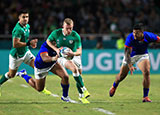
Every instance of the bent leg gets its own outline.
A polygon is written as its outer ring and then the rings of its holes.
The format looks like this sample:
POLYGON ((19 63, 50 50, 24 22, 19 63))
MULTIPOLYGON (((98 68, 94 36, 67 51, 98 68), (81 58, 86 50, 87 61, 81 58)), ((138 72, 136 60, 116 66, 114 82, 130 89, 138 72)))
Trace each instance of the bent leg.
POLYGON ((56 63, 52 69, 50 71, 55 74, 61 78, 61 83, 66 85, 69 84, 69 76, 64 68, 58 63, 56 63))
POLYGON ((51 72, 57 75, 61 78, 61 86, 63 90, 63 94, 62 95, 64 96, 60 98, 63 100, 63 97, 68 97, 69 87, 69 77, 65 69, 58 63, 56 63, 54 67, 50 70, 51 72))
POLYGON ((122 65, 119 73, 116 77, 116 78, 112 86, 109 91, 109 93, 110 97, 114 96, 116 89, 121 81, 125 79, 129 71, 129 69, 127 65, 122 65))
POLYGON ((119 73, 116 77, 115 83, 118 83, 125 79, 126 76, 128 75, 129 69, 127 65, 122 65, 119 73))
POLYGON ((82 78, 76 65, 71 61, 67 61, 65 64, 65 67, 70 70, 72 71, 73 76, 75 80, 79 87, 80 86, 81 88, 85 86, 84 85, 82 78))

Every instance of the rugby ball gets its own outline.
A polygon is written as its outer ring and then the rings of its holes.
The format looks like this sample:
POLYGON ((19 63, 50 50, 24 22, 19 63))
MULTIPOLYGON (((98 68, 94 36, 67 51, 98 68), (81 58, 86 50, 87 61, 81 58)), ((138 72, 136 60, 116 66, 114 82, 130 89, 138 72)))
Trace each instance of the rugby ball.
POLYGON ((66 54, 71 51, 71 49, 67 47, 61 47, 60 50, 60 57, 63 57, 69 60, 73 59, 73 55, 72 57, 67 55, 66 54))

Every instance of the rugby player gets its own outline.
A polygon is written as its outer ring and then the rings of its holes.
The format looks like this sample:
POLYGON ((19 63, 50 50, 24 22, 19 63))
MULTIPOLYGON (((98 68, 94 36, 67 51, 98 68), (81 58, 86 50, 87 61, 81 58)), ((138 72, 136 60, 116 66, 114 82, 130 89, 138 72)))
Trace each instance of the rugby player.
POLYGON ((129 71, 130 71, 131 75, 132 75, 136 68, 132 65, 136 63, 137 63, 137 65, 141 71, 143 75, 143 97, 142 102, 152 102, 149 98, 148 93, 149 95, 150 81, 150 64, 148 50, 147 50, 149 43, 154 42, 160 42, 160 37, 155 34, 150 32, 144 31, 143 25, 140 23, 133 26, 133 32, 129 34, 127 38, 126 37, 125 46, 124 59, 123 59, 121 68, 119 74, 117 75, 112 87, 111 88, 109 92, 109 95, 112 97, 114 95, 117 88, 120 82, 125 79, 129 71))
POLYGON ((67 55, 74 58, 71 60, 67 60, 66 58, 62 57, 58 58, 58 61, 63 67, 68 69, 72 71, 73 76, 76 82, 76 84, 79 94, 79 100, 83 103, 90 103, 87 99, 90 95, 85 86, 81 75, 82 75, 82 69, 81 58, 82 50, 81 39, 79 35, 76 31, 73 30, 74 23, 72 19, 68 18, 65 18, 63 22, 63 28, 60 28, 53 31, 49 36, 47 40, 47 42, 53 50, 54 49, 59 55, 59 48, 64 47, 69 47, 71 50, 67 55))
MULTIPOLYGON (((29 14, 27 10, 21 10, 19 13, 19 20, 15 26, 12 32, 12 37, 13 45, 11 51, 10 49, 9 58, 9 71, 2 76, 0 80, 0 86, 4 83, 9 79, 15 77, 17 71, 19 67, 23 62, 28 65, 34 68, 34 62, 35 58, 33 54, 30 51, 28 47, 29 46, 33 47, 31 48, 36 48, 37 46, 38 39, 29 39, 30 29, 30 25, 28 24, 29 20, 29 14)), ((51 92, 45 89, 42 92, 50 96, 51 92)), ((34 79, 29 79, 31 80, 27 81, 29 84, 33 84, 34 83, 34 79)))

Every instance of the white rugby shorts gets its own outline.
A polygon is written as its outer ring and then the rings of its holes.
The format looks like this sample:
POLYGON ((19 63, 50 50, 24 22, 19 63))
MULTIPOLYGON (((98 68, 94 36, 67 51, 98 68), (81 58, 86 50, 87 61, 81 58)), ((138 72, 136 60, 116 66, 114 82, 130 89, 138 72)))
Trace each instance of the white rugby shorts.
POLYGON ((9 55, 9 68, 13 70, 17 70, 22 63, 23 62, 28 65, 30 65, 30 63, 34 58, 35 60, 35 56, 29 51, 31 50, 27 51, 25 55, 23 57, 19 58, 15 59, 17 58, 15 58, 11 55, 9 55))
MULTIPOLYGON (((71 61, 79 68, 77 69, 82 69, 81 56, 74 56, 72 60, 71 61)), ((62 57, 58 58, 58 63, 60 63, 64 68, 65 66, 65 65, 68 60, 66 58, 62 57)))
POLYGON ((45 78, 48 74, 49 71, 53 68, 56 63, 55 63, 51 66, 46 68, 40 69, 39 69, 35 67, 34 68, 34 75, 36 79, 41 79, 45 78))
MULTIPOLYGON (((136 55, 132 57, 131 58, 131 63, 133 64, 137 63, 137 64, 143 60, 145 59, 149 59, 149 55, 147 54, 143 54, 141 55, 136 55)), ((125 60, 125 55, 122 62, 122 65, 127 65, 127 62, 125 60)))

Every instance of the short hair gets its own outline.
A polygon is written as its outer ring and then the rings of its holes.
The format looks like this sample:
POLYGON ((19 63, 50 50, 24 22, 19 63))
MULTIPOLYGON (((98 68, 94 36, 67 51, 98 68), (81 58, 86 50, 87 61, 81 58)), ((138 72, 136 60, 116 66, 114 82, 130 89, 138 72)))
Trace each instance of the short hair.
POLYGON ((133 30, 139 30, 144 31, 144 27, 143 23, 137 23, 139 24, 135 24, 133 27, 133 30))
POLYGON ((69 18, 65 18, 63 22, 63 24, 66 23, 68 25, 74 24, 73 20, 69 18))
POLYGON ((27 9, 23 9, 19 11, 18 13, 19 17, 21 14, 27 14, 28 13, 29 15, 29 11, 27 9))

